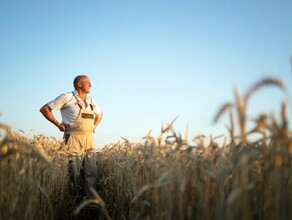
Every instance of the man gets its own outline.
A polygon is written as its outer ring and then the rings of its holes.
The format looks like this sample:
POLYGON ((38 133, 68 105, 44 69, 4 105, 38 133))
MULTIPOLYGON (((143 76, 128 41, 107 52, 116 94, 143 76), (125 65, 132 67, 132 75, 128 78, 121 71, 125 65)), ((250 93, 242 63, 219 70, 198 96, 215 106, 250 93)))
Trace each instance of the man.
POLYGON ((89 194, 88 189, 91 187, 96 188, 97 172, 95 152, 95 144, 93 134, 95 129, 102 119, 103 114, 101 110, 94 100, 89 96, 91 85, 89 78, 85 75, 77 75, 73 82, 75 90, 61 95, 44 105, 40 110, 44 117, 60 129, 60 131, 64 132, 64 139, 70 153, 69 158, 69 171, 74 195, 79 197, 82 196, 80 190, 85 191, 89 194), (54 116, 53 112, 57 111, 60 110, 62 118, 61 124, 54 116), (80 181, 85 183, 85 186, 80 184, 80 181))

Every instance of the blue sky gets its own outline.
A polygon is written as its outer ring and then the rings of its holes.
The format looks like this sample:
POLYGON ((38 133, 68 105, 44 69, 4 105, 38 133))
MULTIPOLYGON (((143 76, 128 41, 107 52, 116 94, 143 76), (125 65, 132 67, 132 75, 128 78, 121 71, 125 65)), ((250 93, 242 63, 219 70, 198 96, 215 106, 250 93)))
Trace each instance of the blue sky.
MULTIPOLYGON (((77 74, 86 74, 90 77, 92 84, 91 94, 96 100, 104 112, 104 118, 97 130, 95 136, 98 147, 120 140, 121 135, 137 142, 152 129, 153 135, 158 136, 162 122, 168 123, 178 116, 174 130, 183 134, 188 124, 191 138, 200 133, 218 135, 226 131, 225 127, 226 119, 213 126, 212 119, 223 103, 234 100, 233 89, 236 84, 243 93, 253 84, 264 77, 271 76, 283 79, 290 89, 292 78, 290 59, 292 54, 292 1, 252 0, 174 1, 170 0, 76 1, 0 1, 0 6, 0 52, 1 82, 0 93, 1 101, 0 110, 2 114, 0 121, 12 126, 15 130, 20 129, 25 131, 27 135, 40 134, 61 138, 62 134, 39 113, 40 107, 60 94, 73 90, 72 81, 77 74)), ((279 90, 268 88, 254 95, 249 108, 249 120, 260 112, 278 112, 279 103, 286 98, 279 90)), ((59 113, 55 115, 60 118, 59 113)))

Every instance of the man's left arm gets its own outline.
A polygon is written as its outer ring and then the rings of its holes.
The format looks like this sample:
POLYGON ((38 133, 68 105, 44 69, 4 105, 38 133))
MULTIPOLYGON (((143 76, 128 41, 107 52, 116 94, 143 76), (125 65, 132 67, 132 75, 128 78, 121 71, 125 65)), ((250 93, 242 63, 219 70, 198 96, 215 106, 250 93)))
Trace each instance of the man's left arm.
POLYGON ((96 128, 102 119, 103 115, 102 111, 101 113, 96 116, 94 120, 94 127, 96 128))
POLYGON ((103 117, 103 113, 100 107, 99 107, 94 99, 91 99, 91 102, 94 108, 94 112, 95 116, 94 121, 94 129, 96 129, 96 128, 99 124, 101 121, 103 117))

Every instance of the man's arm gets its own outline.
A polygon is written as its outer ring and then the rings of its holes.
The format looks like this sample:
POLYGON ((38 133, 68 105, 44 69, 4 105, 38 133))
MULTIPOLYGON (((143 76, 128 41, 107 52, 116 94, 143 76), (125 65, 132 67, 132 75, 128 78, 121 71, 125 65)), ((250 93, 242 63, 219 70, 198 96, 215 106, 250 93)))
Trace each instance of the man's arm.
POLYGON ((52 109, 48 106, 50 105, 46 104, 40 109, 40 111, 46 119, 52 123, 59 128, 60 131, 65 131, 65 125, 59 122, 58 121, 54 116, 52 112, 52 109))
POLYGON ((102 119, 103 115, 103 113, 99 114, 99 115, 95 117, 94 124, 95 128, 96 128, 102 119))

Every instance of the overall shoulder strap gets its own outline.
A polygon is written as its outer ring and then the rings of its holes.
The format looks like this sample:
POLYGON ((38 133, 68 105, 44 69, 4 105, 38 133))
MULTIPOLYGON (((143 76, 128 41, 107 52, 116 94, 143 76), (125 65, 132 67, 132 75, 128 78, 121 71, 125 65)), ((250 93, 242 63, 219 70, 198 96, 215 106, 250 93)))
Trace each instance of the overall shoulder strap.
POLYGON ((78 105, 80 108, 81 109, 82 109, 82 105, 80 103, 78 99, 75 95, 73 91, 72 93, 73 94, 73 98, 74 96, 76 100, 78 105))
POLYGON ((90 97, 91 103, 89 104, 92 111, 94 110, 93 103, 92 105, 93 102, 92 97, 90 97))

